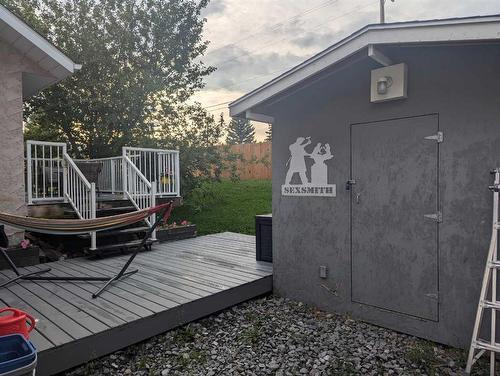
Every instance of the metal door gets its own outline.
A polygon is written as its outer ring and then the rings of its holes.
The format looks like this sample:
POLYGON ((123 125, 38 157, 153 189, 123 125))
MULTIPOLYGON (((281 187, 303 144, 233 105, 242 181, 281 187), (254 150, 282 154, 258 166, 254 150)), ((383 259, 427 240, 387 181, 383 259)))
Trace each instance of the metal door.
POLYGON ((438 196, 438 156, 440 139, 438 115, 419 116, 351 125, 351 179, 356 182, 351 187, 351 221, 352 301, 430 320, 438 321, 438 234, 440 218, 438 196))

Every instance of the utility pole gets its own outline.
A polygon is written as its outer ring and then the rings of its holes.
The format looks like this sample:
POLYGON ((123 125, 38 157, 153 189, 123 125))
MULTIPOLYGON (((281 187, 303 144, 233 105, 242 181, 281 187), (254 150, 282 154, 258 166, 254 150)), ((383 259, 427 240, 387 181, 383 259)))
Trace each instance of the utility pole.
MULTIPOLYGON (((385 4, 386 0, 380 0, 380 23, 383 24, 385 23, 385 4)), ((396 0, 390 0, 393 2, 396 0)))

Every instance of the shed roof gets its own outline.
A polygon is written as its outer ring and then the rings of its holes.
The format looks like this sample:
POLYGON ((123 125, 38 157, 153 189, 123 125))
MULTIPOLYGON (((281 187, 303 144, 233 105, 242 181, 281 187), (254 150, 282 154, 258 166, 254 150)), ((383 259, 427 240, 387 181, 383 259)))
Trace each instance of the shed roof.
POLYGON ((23 96, 29 96, 53 84, 62 80, 81 68, 81 65, 75 64, 72 60, 5 7, 6 6, 0 5, 0 39, 31 60, 41 68, 50 74, 50 77, 37 75, 26 75, 23 79, 23 96))
POLYGON ((500 40, 500 15, 492 15, 461 18, 376 24, 371 24, 364 27, 293 68, 229 104, 230 115, 244 117, 254 120, 267 117, 254 114, 255 107, 301 83, 328 68, 343 61, 354 54, 370 46, 385 45, 394 45, 448 43, 467 43, 485 41, 500 40))

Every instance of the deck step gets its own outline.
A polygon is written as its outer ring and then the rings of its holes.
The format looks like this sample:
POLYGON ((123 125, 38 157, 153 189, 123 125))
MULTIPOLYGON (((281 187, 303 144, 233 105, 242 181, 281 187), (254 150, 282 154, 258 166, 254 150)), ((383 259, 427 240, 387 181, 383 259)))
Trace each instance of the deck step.
POLYGON ((98 202, 103 202, 118 203, 124 201, 128 201, 130 200, 123 195, 124 194, 97 193, 97 197, 96 198, 98 202))
MULTIPOLYGON (((149 227, 145 226, 140 226, 138 227, 134 227, 119 229, 105 231, 97 232, 97 236, 98 238, 115 236, 128 235, 132 235, 140 233, 143 233, 149 230, 149 227)), ((88 239, 90 238, 90 234, 80 234, 82 235, 78 235, 78 237, 84 239, 88 239)))
MULTIPOLYGON (((94 256, 103 256, 120 252, 122 253, 133 250, 136 247, 141 244, 142 240, 143 239, 136 240, 125 242, 100 246, 98 245, 97 250, 88 250, 89 255, 94 256)), ((153 243, 158 241, 149 239, 144 243, 144 250, 150 251, 153 243)))
POLYGON ((118 206, 120 207, 116 207, 100 208, 96 209, 96 213, 97 217, 109 216, 119 214, 132 212, 138 210, 133 206, 118 206))
MULTIPOLYGON (((99 217, 103 217, 132 212, 138 210, 133 206, 114 206, 116 207, 112 207, 100 208, 96 209, 96 216, 99 217)), ((66 215, 69 214, 76 215, 75 211, 71 208, 67 208, 63 210, 66 215)))

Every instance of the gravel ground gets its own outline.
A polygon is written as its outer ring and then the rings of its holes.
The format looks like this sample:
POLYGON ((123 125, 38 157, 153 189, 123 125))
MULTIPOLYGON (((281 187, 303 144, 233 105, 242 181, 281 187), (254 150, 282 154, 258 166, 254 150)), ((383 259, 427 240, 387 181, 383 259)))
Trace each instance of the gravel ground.
MULTIPOLYGON (((291 300, 270 296, 245 303, 169 332, 92 362, 66 373, 67 376, 88 375, 201 375, 205 376, 222 375, 356 375, 360 374, 375 375, 462 375, 466 355, 464 351, 446 347, 352 319, 346 316, 325 313, 291 300)), ((486 374, 484 362, 476 366, 476 374, 486 374)))

